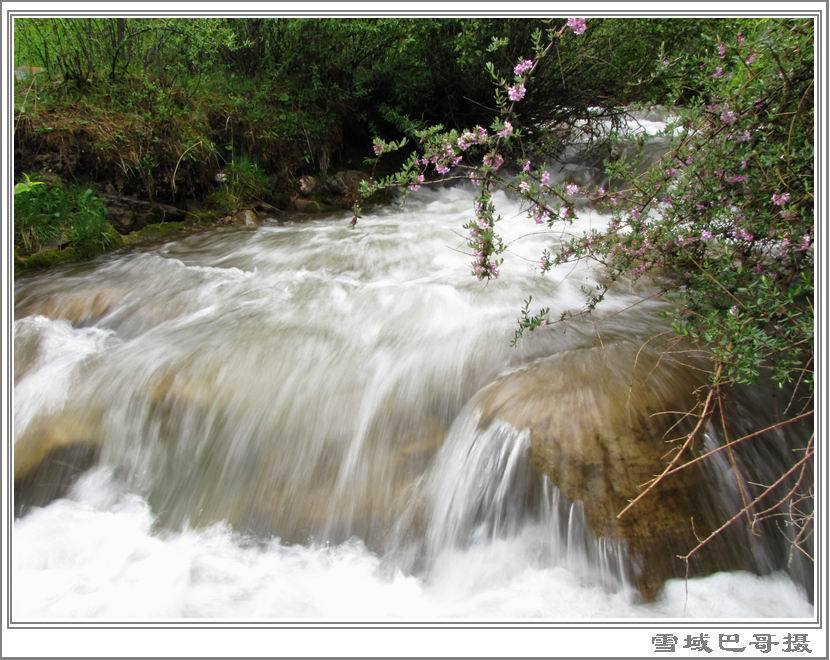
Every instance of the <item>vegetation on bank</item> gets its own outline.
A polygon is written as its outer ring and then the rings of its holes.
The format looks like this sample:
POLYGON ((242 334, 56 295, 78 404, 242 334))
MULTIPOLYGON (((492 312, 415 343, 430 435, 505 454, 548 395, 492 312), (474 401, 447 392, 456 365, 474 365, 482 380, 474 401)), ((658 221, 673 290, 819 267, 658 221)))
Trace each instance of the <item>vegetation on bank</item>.
MULTIPOLYGON (((490 60, 504 66, 529 49, 534 30, 546 24, 540 19, 178 19, 16 18, 15 23, 15 178, 20 182, 27 173, 35 180, 60 179, 64 186, 182 206, 198 202, 217 217, 258 199, 283 209, 298 189, 301 176, 364 166, 374 135, 391 138, 438 122, 456 128, 490 120, 490 81, 482 73, 490 60)), ((597 106, 610 121, 620 121, 620 108, 632 103, 651 103, 663 99, 671 79, 653 75, 659 68, 653 50, 658 43, 668 52, 695 51, 701 34, 711 34, 717 21, 689 20, 599 19, 579 49, 563 42, 556 53, 558 68, 542 72, 524 104, 538 123, 572 124, 597 115, 597 106)), ((561 141, 549 140, 543 147, 552 151, 562 147, 561 141)), ((390 171, 399 163, 381 164, 376 172, 390 171)), ((18 241, 19 255, 28 254, 26 245, 18 241)), ((27 211, 18 209, 20 223, 27 211)))

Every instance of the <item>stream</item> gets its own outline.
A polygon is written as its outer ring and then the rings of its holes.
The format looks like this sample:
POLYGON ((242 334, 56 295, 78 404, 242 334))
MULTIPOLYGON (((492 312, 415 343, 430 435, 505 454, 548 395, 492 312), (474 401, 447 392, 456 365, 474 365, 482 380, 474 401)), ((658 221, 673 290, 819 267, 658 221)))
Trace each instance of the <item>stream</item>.
MULTIPOLYGON (((533 468, 530 432, 504 423, 481 427, 477 394, 496 380, 548 356, 597 344, 597 327, 589 321, 540 330, 509 346, 524 298, 551 307, 551 318, 580 306, 596 275, 588 266, 561 266, 542 277, 537 267, 542 250, 566 235, 543 231, 520 212, 517 198, 495 194, 507 250, 500 279, 482 284, 471 275, 463 227, 472 210, 474 187, 419 190, 401 207, 394 204, 368 212, 353 230, 345 213, 305 219, 270 219, 259 229, 221 229, 107 255, 94 261, 16 280, 14 427, 16 460, 36 463, 55 447, 90 457, 70 485, 52 493, 47 479, 27 502, 21 490, 13 536, 13 610, 15 620, 200 618, 262 620, 404 621, 688 617, 809 617, 814 610, 803 588, 785 571, 722 571, 705 577, 669 580, 653 602, 640 599, 624 573, 625 547, 592 535, 578 505, 565 501, 554 483, 533 468)), ((664 302, 648 299, 648 285, 642 282, 617 288, 600 309, 603 335, 645 337, 665 329, 664 302)), ((569 233, 604 227, 610 218, 584 207, 569 233)))

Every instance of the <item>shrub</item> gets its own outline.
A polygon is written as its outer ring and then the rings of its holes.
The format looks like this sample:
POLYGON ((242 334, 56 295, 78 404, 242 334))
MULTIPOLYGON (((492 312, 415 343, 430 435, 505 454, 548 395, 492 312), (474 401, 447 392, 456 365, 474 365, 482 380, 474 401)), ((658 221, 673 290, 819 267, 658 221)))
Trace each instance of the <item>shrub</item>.
MULTIPOLYGON (((559 229, 575 220, 575 205, 590 202, 611 215, 609 226, 552 246, 541 255, 540 270, 545 274, 554 264, 590 260, 603 266, 604 281, 587 291, 585 308, 564 313, 558 321, 595 310, 614 281, 650 276, 674 304, 673 330, 709 356, 712 365, 706 396, 688 414, 700 422, 675 450, 663 472, 647 484, 620 516, 671 472, 693 463, 694 442, 705 421, 720 411, 724 444, 729 438, 723 413, 726 388, 767 379, 790 390, 780 421, 743 439, 803 420, 812 415, 814 310, 813 95, 813 32, 811 20, 758 19, 721 22, 706 54, 656 51, 655 75, 679 82, 663 96, 667 104, 679 103, 679 119, 666 133, 672 139, 663 159, 648 168, 636 157, 606 164, 614 189, 583 189, 573 183, 552 184, 550 172, 523 157, 515 162, 518 176, 504 176, 510 156, 541 141, 556 142, 555 128, 522 116, 524 100, 548 54, 573 45, 588 28, 585 20, 573 18, 559 28, 535 33, 529 59, 520 58, 505 77, 489 64, 498 115, 490 126, 451 132, 437 126, 416 132, 421 152, 413 154, 398 173, 364 189, 364 195, 383 187, 405 187, 411 190, 435 181, 467 177, 479 188, 473 216, 467 223, 473 275, 482 280, 497 278, 505 246, 497 233, 501 219, 491 199, 496 184, 518 192, 529 217, 543 228, 559 229)), ((753 525, 775 516, 783 518, 792 551, 810 555, 813 514, 809 476, 815 438, 804 432, 801 457, 771 486, 765 488, 734 470, 745 507, 682 558, 688 559, 714 536, 746 515, 753 525)), ((532 314, 529 299, 521 313, 515 338, 555 323, 546 307, 532 314)), ((376 139, 373 148, 378 157, 404 145, 376 139)))
POLYGON ((210 206, 226 212, 238 209, 241 205, 262 199, 267 196, 271 187, 271 183, 268 177, 257 164, 248 157, 244 156, 229 163, 221 175, 221 187, 209 195, 207 201, 210 206))
POLYGON ((14 205, 14 236, 15 248, 23 255, 33 254, 46 247, 62 247, 70 243, 82 254, 94 254, 110 247, 117 241, 114 231, 106 219, 106 210, 102 201, 91 189, 75 185, 66 186, 33 181, 26 174, 24 181, 15 186, 14 205))

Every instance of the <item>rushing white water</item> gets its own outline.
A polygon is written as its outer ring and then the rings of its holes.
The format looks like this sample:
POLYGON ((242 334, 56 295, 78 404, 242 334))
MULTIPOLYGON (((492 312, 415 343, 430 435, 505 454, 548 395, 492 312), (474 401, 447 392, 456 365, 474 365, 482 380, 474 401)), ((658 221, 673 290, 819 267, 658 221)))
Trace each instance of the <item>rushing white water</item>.
POLYGON ((225 525, 166 534, 154 530, 155 517, 143 499, 122 493, 107 471, 96 471, 81 479, 70 500, 60 500, 23 518, 16 523, 14 559, 14 610, 20 620, 57 618, 158 619, 185 617, 353 621, 466 619, 471 620, 616 618, 621 617, 808 617, 813 612, 800 590, 784 575, 759 577, 746 573, 723 573, 690 581, 687 594, 682 580, 669 582, 661 599, 650 605, 632 605, 624 592, 608 592, 567 566, 540 565, 537 556, 546 531, 541 524, 528 525, 510 538, 478 543, 468 549, 452 551, 442 556, 428 579, 384 571, 381 560, 356 539, 337 545, 282 545, 277 539, 263 544, 233 533, 225 525))
MULTIPOLYGON (((581 286, 594 284, 591 270, 567 266, 541 278, 536 267, 542 248, 562 237, 541 232, 503 192, 496 195, 509 248, 500 280, 484 284, 472 278, 461 226, 472 210, 473 190, 463 187, 418 193, 404 208, 388 207, 369 214, 352 230, 345 215, 189 236, 154 248, 116 253, 96 262, 18 281, 16 289, 16 453, 52 436, 62 447, 82 443, 98 448, 98 464, 62 497, 39 508, 34 500, 15 523, 13 605, 16 620, 55 618, 145 619, 188 617, 265 619, 402 620, 697 616, 802 617, 813 611, 803 592, 784 574, 727 573, 694 580, 670 582, 654 604, 639 603, 626 579, 622 544, 590 534, 580 504, 565 502, 556 487, 531 467, 529 432, 502 423, 480 429, 473 396, 493 379, 543 356, 595 342, 596 327, 574 325, 567 333, 537 332, 512 349, 509 342, 522 299, 531 294, 557 313, 581 305, 581 286)), ((644 295, 635 289, 619 291, 605 304, 603 332, 645 336, 653 331, 661 305, 651 301, 616 316, 644 295)), ((586 208, 570 232, 601 226, 608 220, 586 208)))

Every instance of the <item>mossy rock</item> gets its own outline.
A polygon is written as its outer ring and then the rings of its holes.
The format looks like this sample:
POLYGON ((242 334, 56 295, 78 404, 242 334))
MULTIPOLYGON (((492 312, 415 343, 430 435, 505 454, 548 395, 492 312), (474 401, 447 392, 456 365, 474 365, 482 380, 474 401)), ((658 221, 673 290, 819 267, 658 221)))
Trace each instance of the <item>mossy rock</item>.
POLYGON ((172 221, 163 223, 149 224, 139 230, 135 231, 123 236, 123 241, 124 245, 131 246, 144 243, 157 241, 177 234, 185 230, 190 226, 188 222, 184 221, 172 221))
POLYGON ((77 262, 85 259, 74 247, 68 247, 63 249, 51 249, 42 251, 22 258, 16 265, 20 266, 21 271, 32 271, 41 270, 65 264, 77 262))
MULTIPOLYGON (((486 428, 498 420, 520 429, 530 429, 532 462, 538 472, 549 477, 569 502, 582 502, 588 527, 594 535, 623 542, 629 553, 628 577, 645 599, 653 599, 667 579, 685 577, 687 565, 678 558, 731 515, 718 500, 703 469, 689 468, 666 479, 619 519, 618 515, 642 490, 644 485, 663 470, 672 446, 666 440, 690 431, 688 423, 666 433, 679 416, 664 412, 691 410, 696 402, 694 391, 701 383, 689 368, 659 360, 657 351, 645 351, 638 356, 637 370, 633 370, 638 345, 621 342, 601 347, 574 350, 536 362, 491 384, 480 394, 481 428, 486 428)), ((689 562, 689 575, 703 575, 722 570, 755 570, 754 561, 742 533, 720 536, 689 562)))

